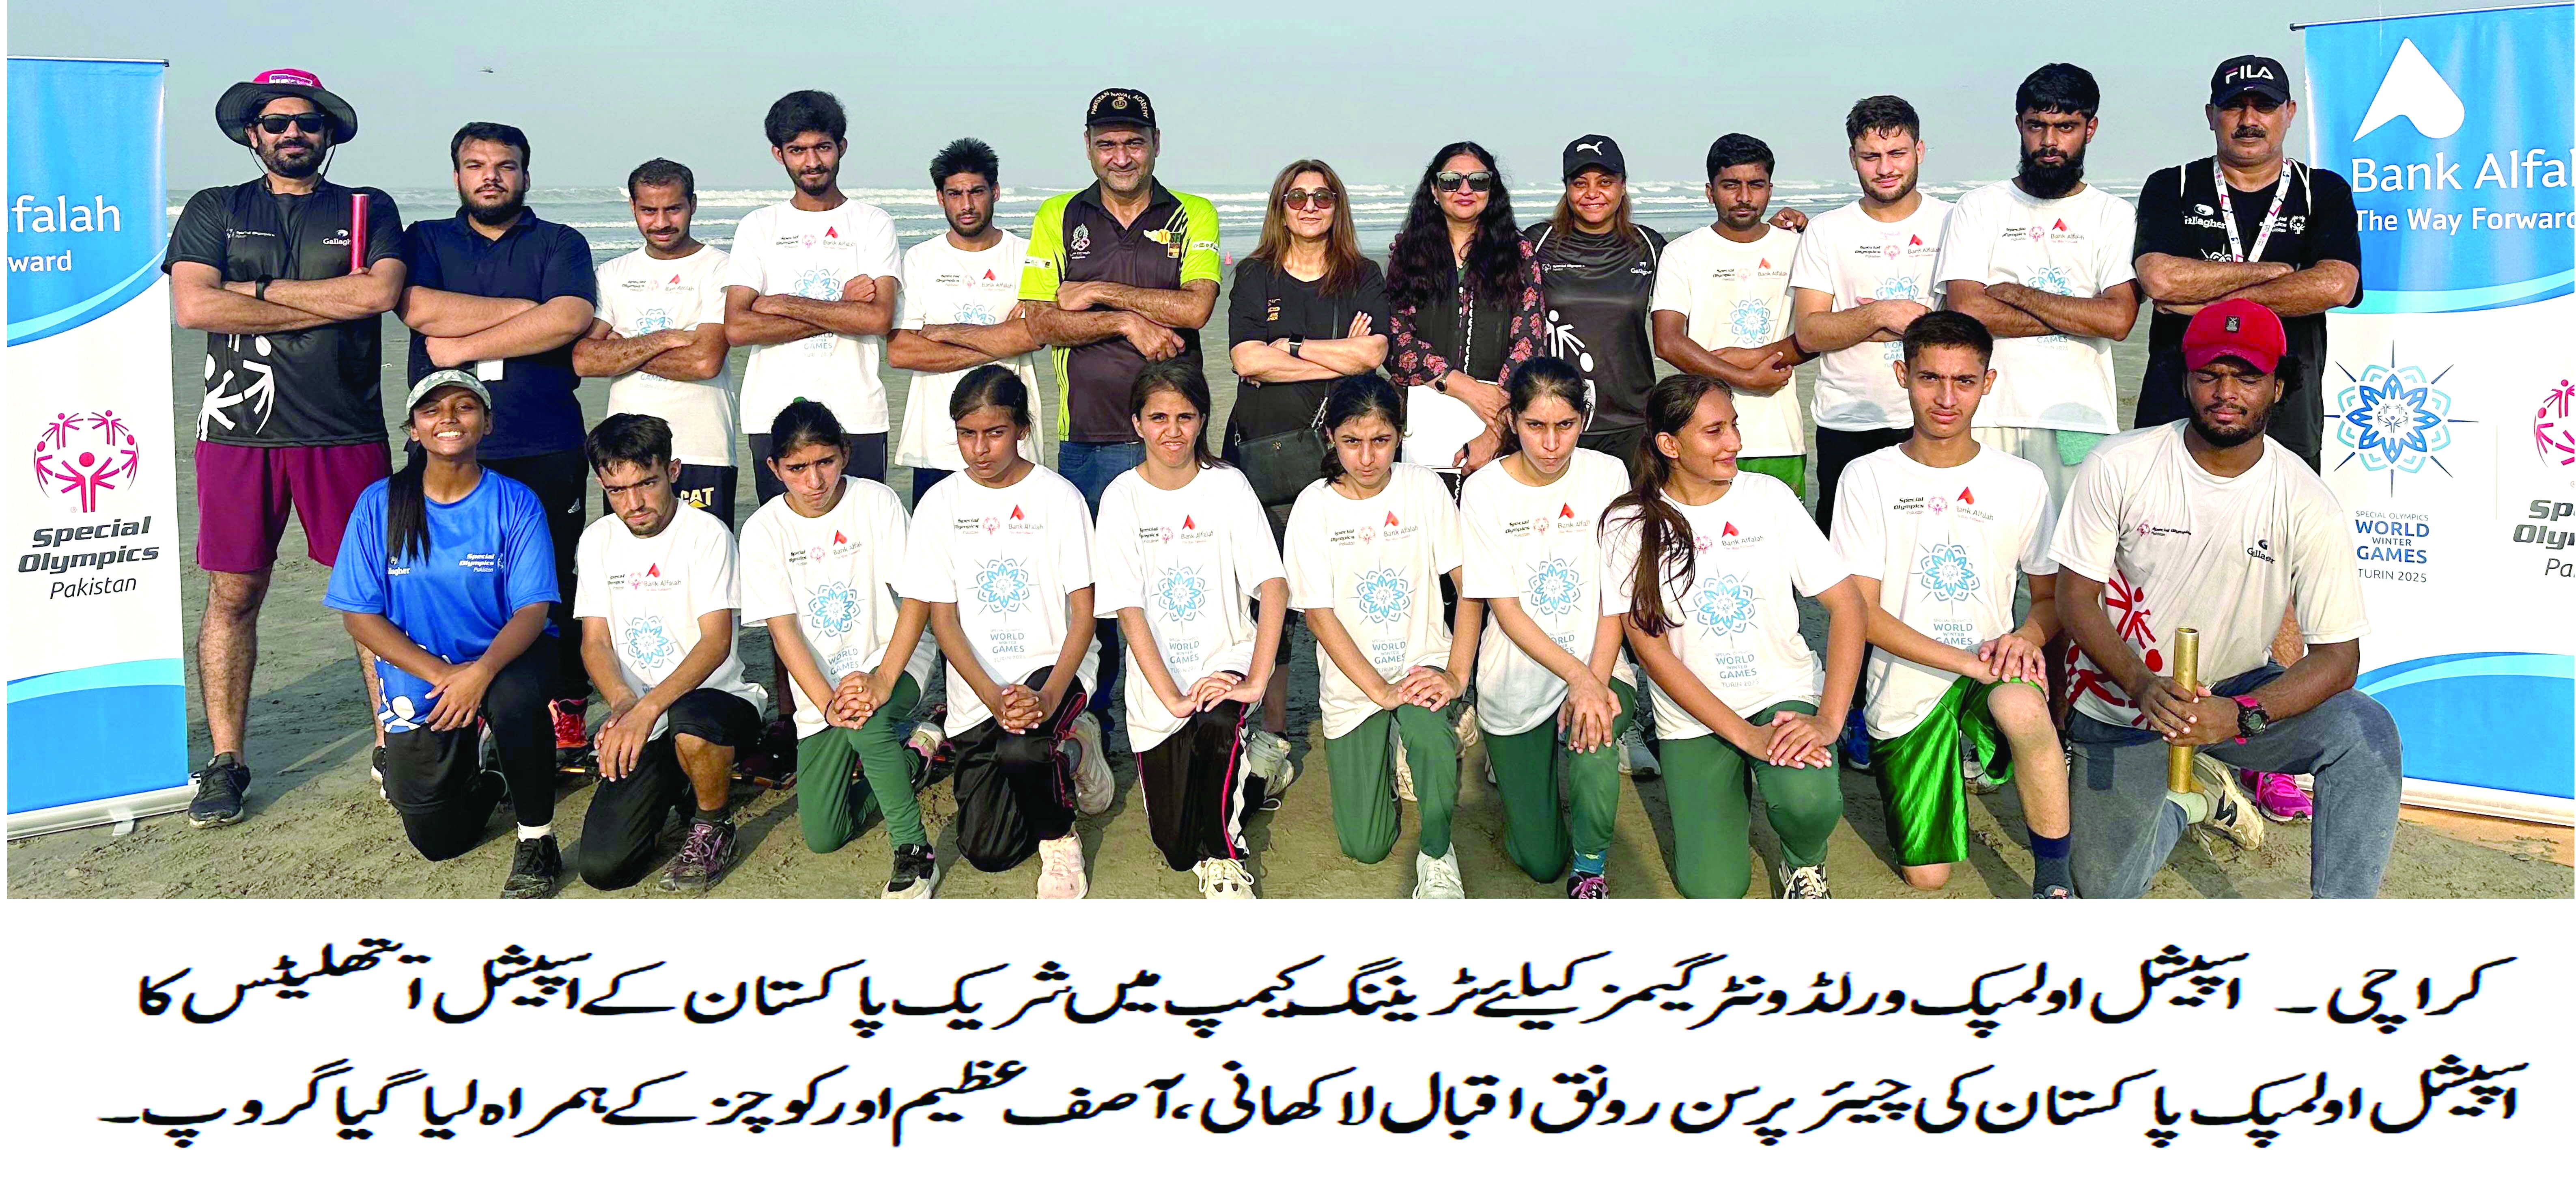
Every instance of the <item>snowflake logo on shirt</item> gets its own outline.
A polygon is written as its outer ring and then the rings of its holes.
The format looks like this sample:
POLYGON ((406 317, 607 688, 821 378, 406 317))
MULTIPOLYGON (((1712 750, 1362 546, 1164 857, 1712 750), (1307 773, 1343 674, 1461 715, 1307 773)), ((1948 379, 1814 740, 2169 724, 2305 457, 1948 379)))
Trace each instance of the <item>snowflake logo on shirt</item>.
POLYGON ((808 601, 805 614, 808 622, 815 630, 826 636, 839 637, 849 635, 858 616, 859 602, 857 591, 849 583, 833 582, 820 586, 808 601))
POLYGON ((2062 266, 2051 265, 2038 268, 2025 282, 2030 288, 2054 294, 2073 296, 2075 291, 2072 275, 2062 266))
POLYGON ((979 325, 994 325, 1001 321, 1001 312, 981 302, 966 302, 959 305, 949 321, 960 324, 979 325))
POLYGON ((679 647, 660 616, 643 616, 626 623, 624 635, 624 654, 638 670, 657 670, 675 660, 679 647))
POLYGON ((1919 566, 1919 584, 1929 597, 1940 602, 1968 601, 1980 585, 1974 567, 1965 548, 1957 543, 1937 543, 1927 546, 1919 566))
POLYGON ((1922 296, 1920 281, 1912 275, 1896 275, 1882 278, 1875 290, 1874 297, 1881 300, 1920 300, 1922 296))
POLYGON ((1692 621, 1702 627, 1705 636, 1732 637, 1752 628, 1757 610, 1757 598, 1753 589, 1735 575, 1720 573, 1701 582, 1688 603, 1692 621))
POLYGON ((843 283, 829 271, 821 268, 809 268, 799 274, 786 291, 791 295, 816 300, 836 300, 840 295, 843 283))
POLYGON ((660 307, 654 307, 641 312, 631 331, 627 332, 627 337, 638 337, 671 328, 676 325, 674 320, 668 311, 660 307))
POLYGON ((998 558, 980 565, 974 580, 974 588, 983 607, 988 611, 1008 614, 1020 612, 1028 606, 1034 594, 1032 574, 1024 563, 1011 558, 998 558))
POLYGON ((1208 606, 1208 584, 1194 567, 1177 567, 1165 570, 1156 585, 1154 596, 1156 604, 1170 621, 1184 623, 1199 617, 1208 606))
POLYGON ((1739 341, 1758 343, 1769 341, 1772 335, 1773 317, 1769 302, 1758 297, 1738 300, 1730 313, 1729 326, 1732 333, 1739 341))
POLYGON ((1363 574, 1358 579, 1354 592, 1361 614, 1371 623, 1382 624, 1395 622, 1405 616, 1414 602, 1411 584, 1392 568, 1381 568, 1363 574))
POLYGON ((1574 610, 1584 594, 1582 575, 1564 558, 1548 558, 1540 563, 1530 574, 1527 586, 1527 599, 1531 608, 1539 614, 1551 617, 1563 616, 1574 610))

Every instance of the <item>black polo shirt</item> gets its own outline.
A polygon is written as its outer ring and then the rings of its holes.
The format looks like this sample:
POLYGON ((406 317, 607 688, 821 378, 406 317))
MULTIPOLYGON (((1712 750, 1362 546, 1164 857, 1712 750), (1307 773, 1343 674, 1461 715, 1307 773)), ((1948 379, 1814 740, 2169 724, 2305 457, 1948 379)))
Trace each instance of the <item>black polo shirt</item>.
MULTIPOLYGON (((206 441, 258 447, 346 445, 386 440, 380 393, 381 345, 380 315, 254 336, 206 335, 206 398, 199 415, 199 437, 206 441)), ((320 181, 311 195, 275 194, 263 178, 236 186, 207 188, 192 196, 173 226, 163 268, 186 261, 215 268, 226 282, 272 279, 323 280, 349 275, 351 214, 360 197, 367 203, 366 264, 401 256, 400 218, 395 202, 382 191, 320 181)))
MULTIPOLYGON (((1054 301, 1062 282, 1100 281, 1147 289, 1179 289, 1192 280, 1221 280, 1217 218, 1213 206, 1198 196, 1172 192, 1155 182, 1148 206, 1132 223, 1123 224, 1100 204, 1100 185, 1046 199, 1034 217, 1019 296, 1024 301, 1054 301)), ((1054 352, 1060 398, 1059 432, 1065 440, 1086 443, 1137 442, 1128 410, 1129 389, 1147 361, 1121 336, 1054 352)), ((1203 366, 1198 330, 1175 328, 1184 345, 1180 359, 1195 367, 1203 366)))
MULTIPOLYGON (((2325 260, 2343 260, 2359 269, 2361 256, 2355 207, 2349 182, 2334 172, 2286 161, 2278 185, 2290 188, 2259 259, 2306 268, 2325 260)), ((2220 219, 2211 157, 2153 173, 2137 195, 2134 255, 2153 253, 2209 262, 2229 260, 2227 231, 2220 219)), ((2269 435, 2314 465, 2319 462, 2323 435, 2322 374, 2326 368, 2326 317, 2317 314, 2283 319, 2288 352, 2297 361, 2271 421, 2269 435)), ((2151 311, 2149 354, 2134 426, 2158 425, 2188 416, 2181 342, 2190 317, 2151 311)), ((2229 201, 2236 219, 2238 242, 2250 253, 2275 194, 2272 188, 2249 192, 2230 188, 2229 201)), ((2358 279, 2352 301, 2361 299, 2358 279)))
MULTIPOLYGON (((596 304, 596 279, 587 240, 573 228, 541 220, 527 210, 497 239, 487 238, 473 227, 462 208, 452 217, 413 223, 404 244, 411 285, 482 297, 526 299, 540 304, 566 295, 596 304)), ((543 353, 505 360, 501 380, 486 383, 492 392, 495 418, 478 454, 485 459, 508 459, 579 449, 584 431, 570 342, 543 353)), ((434 370, 424 339, 416 334, 411 341, 408 372, 412 384, 434 370)))

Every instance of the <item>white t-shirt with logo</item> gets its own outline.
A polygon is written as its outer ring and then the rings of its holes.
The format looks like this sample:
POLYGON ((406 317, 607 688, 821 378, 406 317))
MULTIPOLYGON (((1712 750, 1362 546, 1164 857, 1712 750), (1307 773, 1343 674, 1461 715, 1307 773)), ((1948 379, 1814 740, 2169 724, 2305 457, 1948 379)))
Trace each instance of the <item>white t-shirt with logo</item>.
MULTIPOLYGON (((924 494, 915 509, 904 569, 894 580, 899 594, 931 603, 953 603, 977 663, 998 686, 1022 682, 1037 671, 1054 665, 1070 628, 1068 596, 1092 585, 1092 521, 1081 493, 1054 471, 1034 466, 1008 488, 989 488, 962 472, 944 479, 924 494)), ((991 712, 950 662, 946 730, 952 738, 991 719, 991 712)), ((1077 676, 1085 692, 1096 689, 1099 643, 1096 635, 1078 663, 1077 676)))
MULTIPOLYGON (((2009 180, 1986 185, 1961 197, 1952 210, 1935 267, 1936 289, 1960 279, 1989 285, 2007 281, 2050 293, 2090 299, 2135 277, 2132 259, 2136 215, 2132 204, 2092 185, 2059 200, 2034 199, 2009 180)), ((2108 338, 2051 334, 1997 339, 1991 363, 1997 379, 1973 421, 1976 426, 2058 429, 2107 434, 2118 430, 2115 409, 2116 382, 2108 338)))
MULTIPOLYGON (((1812 598, 1849 575, 1850 570, 1785 483, 1764 474, 1743 471, 1720 499, 1703 506, 1674 505, 1691 527, 1696 558, 1688 589, 1662 580, 1664 606, 1677 624, 1666 636, 1676 656, 1722 703, 1748 719, 1766 708, 1789 700, 1818 705, 1823 683, 1822 664, 1800 635, 1800 613, 1792 592, 1812 598)), ((1606 528, 1605 557, 1611 610, 1625 614, 1634 606, 1627 586, 1639 551, 1640 535, 1636 517, 1625 512, 1611 518, 1606 528)), ((1657 684, 1653 693, 1657 737, 1666 740, 1694 738, 1712 733, 1657 684)))
MULTIPOLYGON (((1789 280, 1800 242, 1799 234, 1767 225, 1762 239, 1739 244, 1705 225, 1671 242, 1660 259, 1650 308, 1684 313, 1688 337, 1705 349, 1764 346, 1789 336, 1792 327, 1789 280)), ((1795 379, 1769 395, 1738 392, 1735 397, 1744 457, 1792 456, 1805 454, 1803 423, 1795 379)))
MULTIPOLYGON (((639 697, 668 677, 700 642, 699 617, 715 611, 741 608, 734 538, 719 519, 682 502, 669 525, 652 538, 638 537, 618 516, 603 516, 586 528, 577 545, 576 563, 581 579, 575 594, 575 617, 606 620, 622 681, 639 697)), ((727 656, 698 688, 719 690, 741 697, 758 709, 767 708, 766 692, 744 676, 734 625, 729 617, 727 656)), ((652 729, 656 737, 667 730, 667 716, 652 729)))
MULTIPOLYGON (((1803 232, 1792 268, 1792 287, 1831 295, 1830 311, 1853 310, 1863 300, 1908 300, 1935 307, 1934 266, 1953 204, 1921 194, 1915 211, 1901 221, 1885 222, 1872 218, 1857 201, 1813 218, 1803 232)), ((1910 428, 1911 412, 1906 389, 1896 381, 1892 365, 1903 357, 1901 342, 1862 342, 1821 355, 1813 406, 1816 425, 1846 431, 1910 428)))
MULTIPOLYGON (((882 208, 852 199, 829 211, 804 211, 784 201, 746 213, 736 231, 724 284, 774 294, 837 302, 847 281, 856 276, 901 279, 902 270, 894 223, 882 208)), ((750 433, 767 434, 778 412, 797 398, 820 401, 831 409, 847 434, 883 433, 889 427, 886 396, 878 371, 884 344, 882 336, 853 336, 827 332, 790 342, 752 347, 746 364, 741 396, 743 419, 750 433)))
MULTIPOLYGON (((1417 465, 1396 464, 1382 491, 1367 500, 1350 499, 1321 478, 1302 491, 1293 506, 1287 530, 1285 563, 1293 608, 1330 610, 1381 679, 1394 683, 1416 666, 1446 666, 1453 635, 1445 620, 1438 578, 1462 564, 1458 510, 1437 472, 1417 465)), ((1338 739, 1381 710, 1317 643, 1320 711, 1327 739, 1338 739)))
MULTIPOLYGON (((1850 464, 1839 483, 1831 541, 1855 574, 1880 582, 1879 606, 1925 636, 1973 653, 1979 645, 2016 628, 2014 602, 2019 574, 2054 574, 2059 567, 2047 557, 2054 520, 2046 479, 2035 464, 1995 448, 1981 448, 1967 463, 1939 469, 1916 461, 1900 447, 1885 447, 1850 464)), ((1960 676, 1901 658, 1884 648, 1871 651, 1866 677, 1865 722, 1873 738, 1894 738, 1913 728, 1960 676)))
MULTIPOLYGON (((2266 438, 2264 458, 2239 476, 2222 478, 2203 470, 2185 446, 2183 420, 2121 434, 2101 443, 2081 465, 2054 533, 2050 556, 2065 569, 2103 582, 2102 602, 2114 628, 2156 674, 2170 676, 2174 630, 2188 626, 2199 630, 2199 681, 2208 687, 2265 664, 2285 608, 2294 606, 2304 641, 2314 645, 2355 640, 2368 632, 2348 519, 2321 479, 2295 453, 2266 438)), ((2135 705, 2092 658, 2079 655, 2072 677, 2076 709, 2107 724, 2136 726, 2144 722, 2135 705)))
MULTIPOLYGON (((1013 315, 1028 241, 1006 230, 994 247, 972 252, 954 247, 943 232, 904 251, 896 327, 917 331, 931 324, 995 325, 1013 315)), ((964 468, 949 412, 950 397, 967 370, 944 373, 913 373, 894 461, 901 466, 956 471, 964 468)), ((1001 362, 1018 374, 1028 389, 1033 433, 1022 437, 1018 451, 1032 462, 1041 461, 1053 421, 1043 411, 1033 353, 1001 362)))
MULTIPOLYGON (((1176 686, 1185 694, 1197 680, 1222 670, 1249 674, 1258 632, 1250 601, 1261 583, 1286 575, 1263 508, 1242 473, 1229 466, 1203 469, 1178 491, 1164 491, 1133 469, 1115 478, 1103 494, 1095 544, 1096 610, 1105 618, 1127 608, 1140 608, 1152 630, 1152 645, 1176 686)), ((1131 749, 1140 753, 1159 745, 1182 726, 1140 675, 1130 668, 1124 698, 1131 749)), ((1141 643, 1131 635, 1124 640, 1131 659, 1141 643)))
MULTIPOLYGON (((704 245, 687 257, 667 260, 652 258, 641 248, 597 266, 597 317, 622 337, 634 338, 669 328, 689 332, 706 323, 723 324, 728 253, 704 245)), ((677 381, 653 375, 640 368, 611 380, 607 412, 661 416, 672 427, 674 459, 684 464, 735 467, 733 397, 725 371, 706 381, 677 381)))
MULTIPOLYGON (((1461 594, 1472 599, 1516 598, 1522 611, 1557 645, 1589 665, 1601 617, 1608 615, 1599 526, 1601 513, 1630 487, 1625 467, 1606 453, 1578 448, 1554 483, 1534 487, 1513 477, 1499 463, 1471 474, 1462 487, 1460 510, 1464 549, 1461 594)), ((1478 648, 1477 679, 1479 722, 1487 731, 1515 736, 1552 722, 1567 694, 1564 680, 1529 655, 1488 616, 1478 648)), ((1633 672, 1623 651, 1612 676, 1635 686, 1633 672)))
MULTIPOLYGON (((909 522, 898 497, 885 484, 849 476, 838 503, 821 517, 803 517, 782 495, 765 503, 747 520, 741 533, 742 621, 753 624, 791 615, 826 682, 835 685, 852 672, 872 672, 883 663, 899 613, 899 601, 891 586, 905 561, 909 522)), ((903 668, 919 687, 926 688, 936 645, 926 628, 903 668)), ((822 708, 800 698, 795 714, 799 737, 810 736, 826 727, 822 708)))

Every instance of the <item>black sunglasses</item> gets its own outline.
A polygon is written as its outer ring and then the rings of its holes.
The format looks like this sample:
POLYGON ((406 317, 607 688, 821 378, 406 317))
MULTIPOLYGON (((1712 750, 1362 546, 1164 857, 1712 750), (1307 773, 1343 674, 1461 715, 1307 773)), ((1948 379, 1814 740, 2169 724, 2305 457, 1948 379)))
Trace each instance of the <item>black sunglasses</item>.
POLYGON ((270 135, 282 135, 291 125, 298 131, 310 134, 323 132, 330 124, 329 116, 319 112, 310 112, 291 115, 266 115, 257 119, 254 124, 270 135))
POLYGON ((1473 172, 1441 171, 1433 176, 1438 189, 1442 191, 1456 190, 1463 181, 1468 190, 1480 193, 1490 191, 1495 177, 1491 171, 1479 170, 1473 172))

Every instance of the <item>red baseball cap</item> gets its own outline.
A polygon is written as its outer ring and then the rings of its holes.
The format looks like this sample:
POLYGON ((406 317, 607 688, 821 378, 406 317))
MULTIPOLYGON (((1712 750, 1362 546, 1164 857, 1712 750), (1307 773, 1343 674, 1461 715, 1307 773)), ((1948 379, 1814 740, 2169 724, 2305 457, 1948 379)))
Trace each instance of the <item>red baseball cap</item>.
POLYGON ((2281 357, 2286 353, 2286 335, 2279 317, 2267 307, 2247 299, 2227 299, 2207 305, 2192 317, 2181 341, 2185 367, 2195 371, 2220 358, 2236 358, 2266 374, 2277 373, 2281 357))

